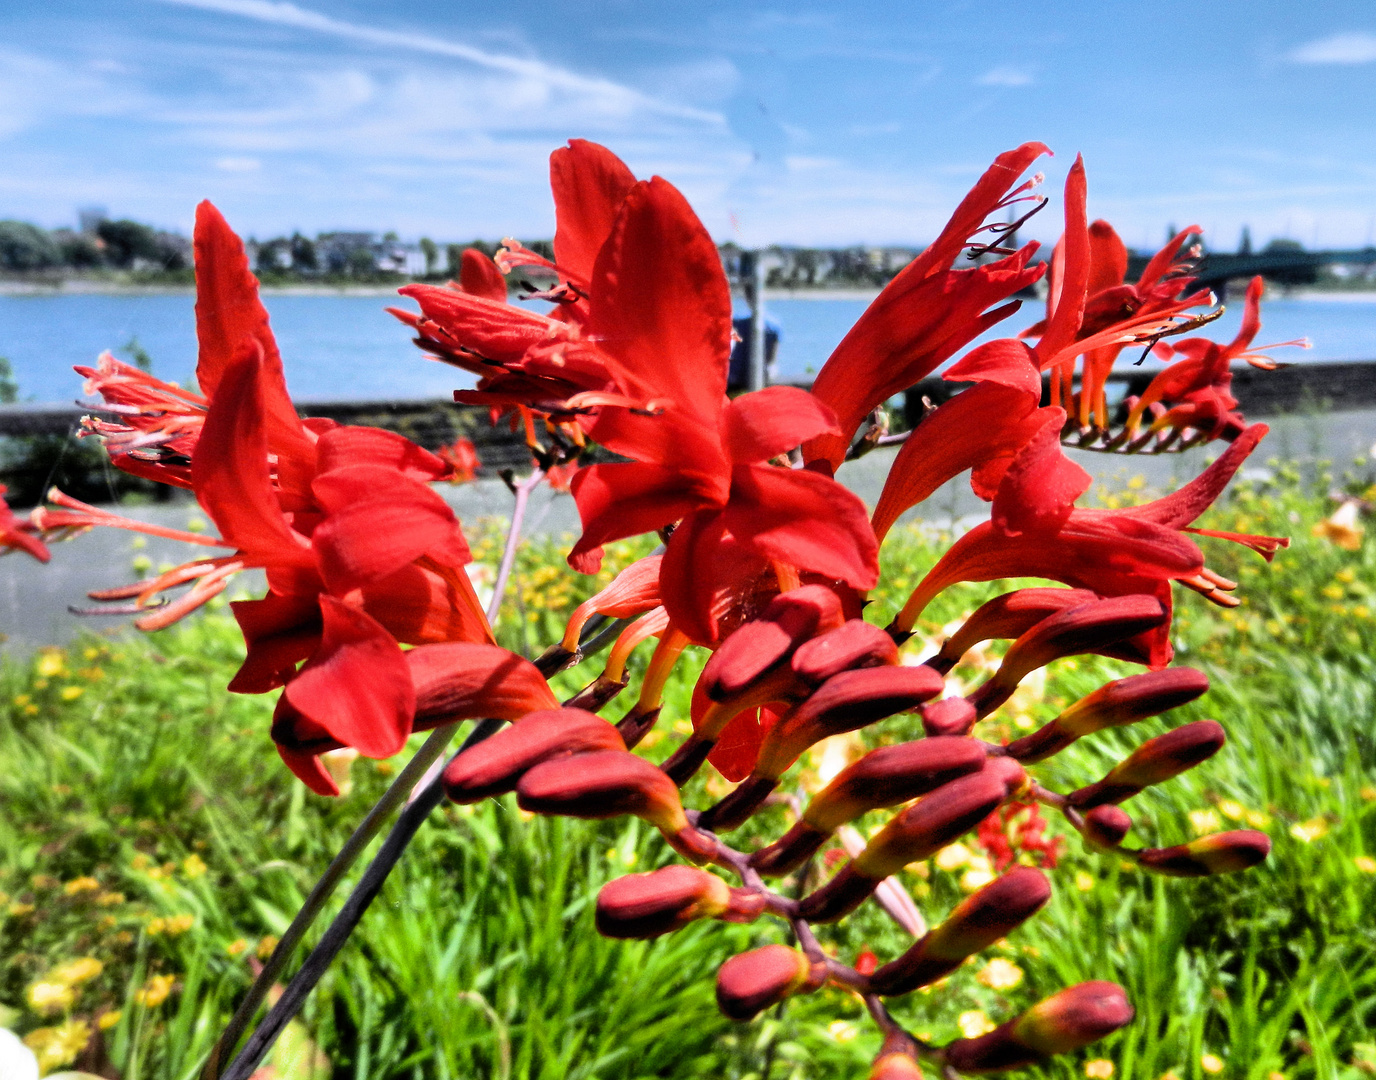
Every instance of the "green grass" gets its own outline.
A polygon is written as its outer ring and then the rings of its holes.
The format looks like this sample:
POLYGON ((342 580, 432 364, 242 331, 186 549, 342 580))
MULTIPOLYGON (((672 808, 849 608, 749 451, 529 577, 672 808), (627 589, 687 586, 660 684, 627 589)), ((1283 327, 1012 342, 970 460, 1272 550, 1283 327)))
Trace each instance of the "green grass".
MULTIPOLYGON (((1168 845, 1202 828, 1262 826, 1275 851, 1263 870, 1200 882, 1149 878, 1067 837, 1048 908, 998 947, 932 989, 894 1002, 911 1029, 944 1042, 976 1009, 996 1023, 1064 984, 1099 977, 1123 982, 1139 1010, 1134 1025, 1046 1074, 1083 1077, 1087 1060, 1107 1057, 1123 1079, 1205 1076, 1204 1054, 1223 1062, 1222 1076, 1344 1079, 1370 1075, 1376 1062, 1376 581, 1372 544, 1349 553, 1309 534, 1324 508, 1282 470, 1274 484, 1242 486, 1207 523, 1296 538, 1273 566, 1219 541, 1203 541, 1212 568, 1241 580, 1244 603, 1234 614, 1184 591, 1178 601, 1179 661, 1205 669, 1214 689, 1198 703, 1135 728, 1084 740, 1037 772, 1061 790, 1093 780, 1148 734, 1206 715, 1222 722, 1231 738, 1223 753, 1186 776, 1131 800, 1135 842, 1168 845), (976 978, 992 956, 1023 971, 1022 983, 994 990, 976 978)), ((223 687, 243 648, 221 611, 149 639, 92 639, 0 670, 0 1022, 23 1033, 120 1013, 77 1065, 128 1080, 190 1080, 253 971, 255 949, 283 929, 312 882, 382 788, 397 763, 357 761, 352 792, 337 801, 311 797, 280 765, 267 737, 271 700, 225 695, 223 687), (93 956, 104 965, 97 976, 45 1013, 29 992, 62 963, 93 956)), ((878 1046, 857 998, 831 988, 738 1026, 719 1017, 712 979, 722 960, 753 944, 784 940, 780 926, 703 924, 651 943, 615 943, 597 937, 591 913, 601 883, 671 860, 659 837, 636 820, 587 823, 528 818, 508 798, 466 809, 446 807, 424 829, 292 1032, 296 1067, 279 1057, 279 1075, 301 1076, 314 1048, 345 1078, 863 1077, 878 1046)), ((562 617, 592 586, 563 570, 551 545, 533 545, 519 562, 519 609, 501 628, 503 642, 530 651, 555 637, 562 617)), ((1014 735, 1127 668, 1080 658, 1055 664, 1040 693, 1020 692, 985 733, 1014 735)), ((901 532, 887 545, 885 581, 870 617, 882 623, 935 558, 941 539, 901 532)), ((823 943, 850 960, 864 948, 885 959, 905 947, 903 937, 872 904, 822 934, 823 943)), ((943 870, 930 862, 903 878, 933 922, 962 895, 961 879, 976 862, 943 870)), ((920 629, 930 635, 1009 583, 960 587, 943 596, 920 629)), ((664 729, 684 718, 699 655, 670 682, 664 729)), ((770 811, 741 831, 762 841, 778 834, 782 811, 770 811)), ((889 720, 867 737, 910 736, 912 722, 889 720)), ((563 677, 563 690, 590 679, 595 670, 563 677)), ((665 755, 675 740, 660 737, 647 752, 665 755)))

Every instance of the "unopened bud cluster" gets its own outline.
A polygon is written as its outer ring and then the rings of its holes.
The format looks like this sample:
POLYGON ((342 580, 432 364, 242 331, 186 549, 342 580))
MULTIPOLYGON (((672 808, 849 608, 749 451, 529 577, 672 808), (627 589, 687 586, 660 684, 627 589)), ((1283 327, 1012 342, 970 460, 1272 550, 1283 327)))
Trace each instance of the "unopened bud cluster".
MULTIPOLYGON (((1209 688, 1205 675, 1187 668, 1167 668, 1112 681, 1072 705, 1038 731, 1002 746, 972 736, 974 725, 1004 703, 1028 674, 1061 657, 1090 653, 1147 661, 1138 640, 1163 626, 1168 614, 1153 596, 1102 598, 1084 590, 1036 588, 1011 592, 980 607, 925 664, 904 665, 893 633, 845 616, 835 591, 808 584, 782 593, 720 643, 698 679, 691 734, 660 768, 630 750, 658 716, 658 700, 643 699, 619 727, 576 706, 535 712, 454 760, 443 776, 450 799, 468 803, 513 790, 523 810, 588 818, 635 814, 655 825, 691 866, 677 865, 613 880, 601 890, 595 910, 598 931, 615 938, 652 938, 704 919, 749 923, 768 913, 789 923, 799 947, 772 944, 735 956, 719 969, 716 998, 725 1015, 740 1021, 832 981, 861 994, 886 1035, 873 1078, 917 1078, 921 1058, 959 1073, 982 1074, 1029 1065, 1091 1043, 1130 1022, 1134 1012, 1120 986, 1093 981, 1064 989, 989 1033, 938 1047, 919 1042, 894 1023, 882 1000, 929 986, 1017 928, 1050 901, 1052 884, 1042 869, 1017 864, 968 896, 905 952, 861 971, 825 954, 810 927, 841 919, 885 887, 902 867, 933 856, 1014 799, 1057 808, 1093 850, 1112 850, 1150 872, 1179 876, 1227 873, 1256 865, 1270 850, 1266 836, 1253 832, 1221 833, 1172 848, 1124 848, 1133 821, 1119 804, 1209 758, 1224 746, 1225 732, 1213 720, 1186 724, 1147 740, 1100 779, 1063 795, 1045 789, 1024 769, 1103 729, 1130 725, 1194 700, 1209 688), (756 814, 804 752, 828 737, 854 731, 902 712, 920 717, 925 737, 872 750, 844 769, 806 803, 784 835, 752 852, 737 851, 720 839, 756 814), (720 751, 741 719, 754 722, 755 744, 734 768, 744 776, 728 796, 700 811, 684 810, 680 787, 720 751), (895 811, 831 877, 794 900, 765 884, 801 871, 804 884, 813 859, 847 825, 871 811, 895 811), (964 697, 942 697, 946 675, 972 646, 991 639, 1012 639, 996 672, 964 697), (734 887, 706 865, 731 871, 741 883, 734 887), (764 729, 755 720, 766 707, 774 722, 764 729)), ((605 677, 574 700, 601 706, 608 697, 605 677)), ((663 671, 646 678, 662 687, 663 671)))

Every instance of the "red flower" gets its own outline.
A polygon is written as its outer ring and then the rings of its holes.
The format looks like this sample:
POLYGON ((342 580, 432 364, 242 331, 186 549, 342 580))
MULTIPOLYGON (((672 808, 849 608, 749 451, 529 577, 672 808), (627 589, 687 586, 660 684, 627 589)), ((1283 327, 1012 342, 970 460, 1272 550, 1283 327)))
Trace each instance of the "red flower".
POLYGON ((468 483, 474 480, 481 465, 476 449, 472 441, 466 438, 458 438, 455 442, 436 451, 438 457, 450 467, 451 473, 449 480, 454 483, 468 483))
POLYGON ((22 550, 41 562, 47 563, 51 557, 47 547, 34 533, 39 531, 38 527, 30 521, 22 521, 16 518, 8 503, 3 497, 7 490, 6 485, 0 484, 0 554, 13 550, 22 550))

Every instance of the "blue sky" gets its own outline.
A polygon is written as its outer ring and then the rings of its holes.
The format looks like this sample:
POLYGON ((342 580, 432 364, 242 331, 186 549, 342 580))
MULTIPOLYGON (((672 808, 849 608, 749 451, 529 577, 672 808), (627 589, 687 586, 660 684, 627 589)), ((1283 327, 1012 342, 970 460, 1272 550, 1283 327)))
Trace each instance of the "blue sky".
MULTIPOLYGON (((1092 213, 1111 219, 1132 246, 1156 245, 1169 224, 1200 223, 1219 248, 1233 248, 1245 223, 1258 243, 1279 234, 1320 246, 1364 245, 1376 231, 1376 6, 1366 2, 1048 2, 677 3, 586 0, 582 3, 325 0, 7 0, 0 8, 0 215, 61 226, 85 203, 185 231, 197 199, 210 196, 245 235, 357 227, 450 239, 548 236, 553 225, 544 164, 549 150, 575 135, 608 143, 641 175, 663 174, 684 189, 716 237, 751 243, 925 242, 994 153, 1031 138, 1047 142, 1058 154, 1045 166, 1052 192, 1078 150, 1087 157, 1092 213)), ((1049 213, 1037 226, 1044 239, 1059 231, 1049 213)))

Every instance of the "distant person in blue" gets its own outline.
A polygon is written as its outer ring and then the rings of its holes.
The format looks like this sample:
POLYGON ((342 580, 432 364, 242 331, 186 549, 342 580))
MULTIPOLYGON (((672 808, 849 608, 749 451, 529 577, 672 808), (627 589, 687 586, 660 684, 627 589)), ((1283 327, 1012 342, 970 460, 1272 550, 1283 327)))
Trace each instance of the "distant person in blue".
MULTIPOLYGON (((733 318, 733 326, 738 339, 733 345, 730 357, 728 377, 728 392, 739 392, 749 388, 751 364, 751 316, 733 318)), ((766 317, 765 322, 765 361, 766 383, 773 383, 777 368, 776 359, 778 345, 781 338, 781 330, 778 324, 766 317)))

